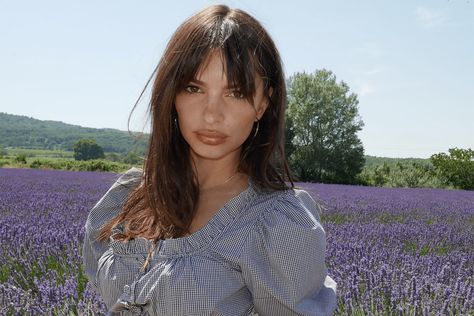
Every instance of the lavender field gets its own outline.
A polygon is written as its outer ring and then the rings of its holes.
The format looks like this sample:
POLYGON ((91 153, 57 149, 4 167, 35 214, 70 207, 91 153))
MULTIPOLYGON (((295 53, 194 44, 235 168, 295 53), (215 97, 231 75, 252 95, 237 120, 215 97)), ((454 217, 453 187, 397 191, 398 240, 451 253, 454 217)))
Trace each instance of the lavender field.
MULTIPOLYGON (((322 209, 322 220, 328 239, 327 260, 329 273, 338 284, 339 307, 336 315, 474 315, 474 192, 433 189, 397 189, 299 183, 326 206, 322 209)), ((105 313, 105 306, 89 286, 81 265, 81 250, 84 231, 83 226, 90 209, 107 190, 118 176, 112 173, 78 172, 52 170, 0 169, 0 315, 100 315, 105 313)))

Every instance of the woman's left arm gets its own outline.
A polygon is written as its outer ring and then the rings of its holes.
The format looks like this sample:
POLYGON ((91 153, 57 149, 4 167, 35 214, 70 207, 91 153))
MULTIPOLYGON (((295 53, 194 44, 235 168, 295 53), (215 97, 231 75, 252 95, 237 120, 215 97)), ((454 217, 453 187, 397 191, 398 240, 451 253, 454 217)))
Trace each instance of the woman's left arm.
POLYGON ((295 315, 333 315, 336 308, 336 282, 327 273, 325 262, 326 238, 325 232, 319 221, 319 217, 314 201, 305 190, 296 190, 295 194, 282 195, 272 208, 263 212, 250 233, 244 246, 240 260, 243 276, 247 286, 252 294, 255 310, 260 316, 295 315))

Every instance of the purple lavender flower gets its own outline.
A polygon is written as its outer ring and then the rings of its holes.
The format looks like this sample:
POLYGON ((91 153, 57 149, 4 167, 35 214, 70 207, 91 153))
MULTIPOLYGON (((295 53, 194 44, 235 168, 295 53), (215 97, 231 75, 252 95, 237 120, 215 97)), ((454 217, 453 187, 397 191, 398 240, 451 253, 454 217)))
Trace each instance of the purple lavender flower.
MULTIPOLYGON (((323 205, 321 217, 327 236, 327 262, 329 273, 338 283, 338 309, 335 315, 372 314, 394 315, 429 314, 474 314, 474 192, 458 190, 385 188, 376 188, 355 186, 298 183, 323 205)), ((99 315, 105 313, 105 306, 85 278, 82 268, 81 250, 84 233, 83 228, 88 212, 119 175, 111 173, 20 169, 0 169, 0 314, 23 314, 34 315, 57 314, 73 314, 99 315)))

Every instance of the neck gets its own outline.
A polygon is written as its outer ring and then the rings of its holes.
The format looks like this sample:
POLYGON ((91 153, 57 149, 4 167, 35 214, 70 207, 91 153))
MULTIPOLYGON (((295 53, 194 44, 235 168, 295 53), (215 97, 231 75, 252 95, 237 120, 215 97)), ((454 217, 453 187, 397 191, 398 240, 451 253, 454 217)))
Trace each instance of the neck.
POLYGON ((240 178, 241 174, 237 172, 238 162, 233 159, 226 157, 220 160, 194 159, 195 165, 195 172, 197 176, 199 186, 201 191, 204 191, 211 188, 229 185, 240 178))

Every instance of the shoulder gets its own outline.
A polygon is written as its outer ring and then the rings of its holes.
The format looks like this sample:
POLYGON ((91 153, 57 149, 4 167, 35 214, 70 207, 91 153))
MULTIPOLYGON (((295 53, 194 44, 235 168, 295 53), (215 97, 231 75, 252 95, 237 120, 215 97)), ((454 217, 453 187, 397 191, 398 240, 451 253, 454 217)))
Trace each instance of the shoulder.
POLYGON ((244 261, 246 257, 255 257, 259 254, 264 257, 271 257, 276 256, 287 258, 290 254, 296 256, 304 252, 306 257, 310 257, 308 251, 314 251, 314 257, 324 257, 324 253, 326 245, 326 233, 320 221, 320 212, 316 202, 307 191, 299 189, 286 189, 288 190, 274 192, 262 195, 258 198, 259 202, 258 211, 255 218, 250 224, 250 228, 247 235, 241 250, 241 256, 244 261))
MULTIPOLYGON (((307 279, 310 274, 312 279, 316 277, 323 279, 326 273, 324 264, 326 248, 326 234, 319 219, 319 211, 315 201, 307 191, 299 189, 291 189, 283 191, 271 193, 271 204, 258 214, 257 220, 253 224, 240 251, 239 263, 242 269, 246 270, 248 281, 254 287, 259 287, 259 281, 266 277, 270 283, 283 282, 282 288, 294 286, 296 290, 305 283, 309 287, 321 283, 321 280, 307 279), (296 282, 289 285, 284 282, 296 282), (266 271, 273 271, 270 276, 266 271)), ((262 295, 267 297, 268 293, 262 295)))
POLYGON ((124 173, 119 175, 119 176, 107 191, 92 208, 88 216, 86 223, 86 228, 94 230, 100 229, 101 226, 114 217, 121 211, 121 208, 126 199, 133 188, 140 183, 143 173, 142 169, 132 167, 124 173))
POLYGON ((326 252, 326 234, 320 222, 320 213, 318 205, 307 191, 300 189, 289 189, 268 195, 269 202, 259 215, 240 250, 239 262, 244 280, 252 295, 256 311, 266 315, 282 314, 289 315, 332 315, 336 305, 336 283, 327 275, 328 271, 325 264, 326 252))
POLYGON ((98 205, 107 206, 116 206, 117 204, 121 204, 128 195, 133 188, 140 182, 142 177, 143 171, 140 169, 133 167, 128 170, 124 173, 119 175, 117 179, 99 201, 96 206, 98 205))
POLYGON ((321 207, 306 190, 295 188, 285 190, 271 193, 266 198, 268 203, 259 216, 258 221, 260 224, 269 224, 269 221, 279 225, 291 224, 314 229, 317 226, 321 226, 321 207))
POLYGON ((143 170, 140 168, 133 167, 128 170, 125 173, 121 174, 112 187, 112 188, 120 186, 129 187, 129 186, 133 186, 136 184, 141 180, 143 174, 143 170))

